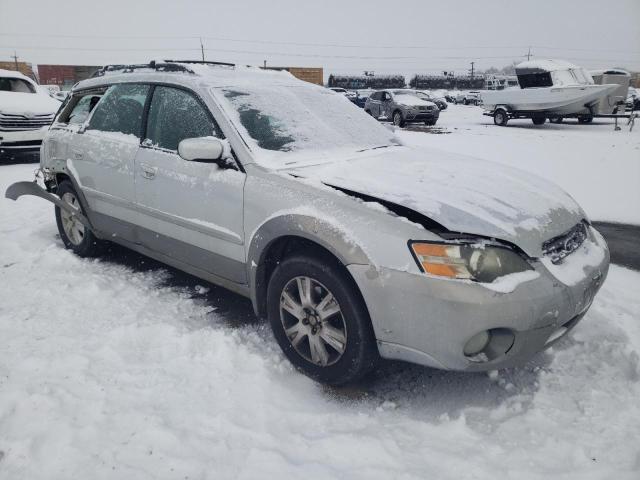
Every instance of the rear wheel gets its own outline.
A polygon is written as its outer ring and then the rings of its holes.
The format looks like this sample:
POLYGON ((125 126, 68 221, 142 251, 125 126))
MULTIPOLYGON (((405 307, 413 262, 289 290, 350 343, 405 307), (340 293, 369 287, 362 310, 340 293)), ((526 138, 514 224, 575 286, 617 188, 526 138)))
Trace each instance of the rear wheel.
POLYGON ((284 353, 294 366, 310 377, 327 384, 342 384, 352 382, 362 377, 374 366, 377 358, 377 349, 368 313, 363 301, 352 280, 333 262, 314 257, 300 255, 285 259, 276 268, 269 282, 267 294, 268 317, 275 337, 284 353))
POLYGON ((534 125, 543 125, 546 121, 546 117, 542 116, 536 116, 532 118, 532 121, 534 125))
MULTIPOLYGON (((97 256, 103 251, 103 242, 96 238, 94 234, 85 226, 73 214, 62 209, 56 206, 55 211, 56 222, 60 236, 66 248, 73 250, 73 252, 82 257, 92 257, 97 256)), ((67 179, 59 184, 56 192, 61 199, 76 210, 85 215, 79 200, 78 195, 73 186, 67 179)))
POLYGON ((494 124, 500 126, 506 126, 508 122, 508 116, 505 110, 501 108, 495 110, 494 115, 494 124))

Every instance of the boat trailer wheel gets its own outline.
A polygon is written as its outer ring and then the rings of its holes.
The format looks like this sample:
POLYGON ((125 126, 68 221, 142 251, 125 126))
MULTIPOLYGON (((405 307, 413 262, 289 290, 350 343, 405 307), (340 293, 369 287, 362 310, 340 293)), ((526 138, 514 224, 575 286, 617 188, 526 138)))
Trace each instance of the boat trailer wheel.
POLYGON ((500 108, 494 111, 494 124, 497 125, 502 126, 506 126, 508 121, 508 117, 507 113, 504 109, 500 108))

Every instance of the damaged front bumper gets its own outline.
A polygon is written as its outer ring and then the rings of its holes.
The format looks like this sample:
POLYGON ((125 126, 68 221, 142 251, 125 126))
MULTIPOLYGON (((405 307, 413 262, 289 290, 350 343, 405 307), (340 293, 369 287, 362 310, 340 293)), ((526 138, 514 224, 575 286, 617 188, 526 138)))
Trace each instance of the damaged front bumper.
MULTIPOLYGON (((520 283, 512 292, 502 293, 470 281, 454 281, 426 275, 361 265, 349 265, 348 269, 360 288, 372 320, 380 354, 383 358, 397 359, 441 369, 475 371, 489 370, 521 365, 537 353, 549 347, 561 338, 581 320, 608 274, 609 254, 605 241, 598 234, 593 237, 593 248, 601 249, 603 255, 595 261, 585 260, 580 278, 571 283, 563 282, 539 261, 533 263, 540 277, 520 283), (486 333, 489 340, 481 355, 465 355, 465 348, 473 338, 486 333)), ((574 263, 579 263, 584 252, 576 251, 571 256, 574 263)))
POLYGON ((91 229, 90 221, 82 213, 82 212, 68 203, 63 201, 57 196, 47 191, 43 188, 35 181, 22 181, 11 184, 7 189, 5 193, 5 197, 15 201, 20 197, 26 195, 31 195, 39 197, 49 201, 61 209, 69 213, 76 218, 86 227, 91 229))

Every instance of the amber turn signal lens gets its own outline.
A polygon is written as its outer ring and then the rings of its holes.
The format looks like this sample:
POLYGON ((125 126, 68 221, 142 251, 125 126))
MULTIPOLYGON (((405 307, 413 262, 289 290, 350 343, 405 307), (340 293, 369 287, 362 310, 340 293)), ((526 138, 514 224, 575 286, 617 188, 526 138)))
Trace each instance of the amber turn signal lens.
POLYGON ((463 279, 468 279, 472 277, 466 266, 464 259, 461 258, 459 245, 424 243, 412 243, 411 247, 415 256, 424 272, 434 275, 443 277, 463 279))

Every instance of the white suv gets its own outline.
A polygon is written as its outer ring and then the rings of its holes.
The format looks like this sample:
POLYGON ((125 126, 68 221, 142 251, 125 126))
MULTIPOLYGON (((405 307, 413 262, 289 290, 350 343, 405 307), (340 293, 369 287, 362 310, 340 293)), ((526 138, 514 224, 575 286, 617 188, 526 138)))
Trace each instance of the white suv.
POLYGON ((36 160, 42 141, 53 118, 61 103, 53 98, 32 80, 19 72, 0 69, 0 159, 14 160, 21 157, 32 157, 36 160))

